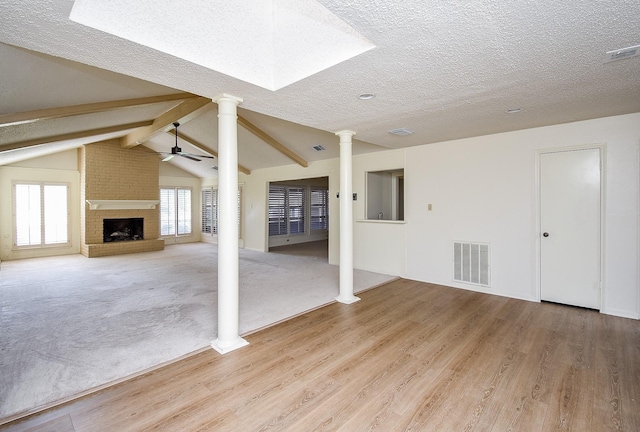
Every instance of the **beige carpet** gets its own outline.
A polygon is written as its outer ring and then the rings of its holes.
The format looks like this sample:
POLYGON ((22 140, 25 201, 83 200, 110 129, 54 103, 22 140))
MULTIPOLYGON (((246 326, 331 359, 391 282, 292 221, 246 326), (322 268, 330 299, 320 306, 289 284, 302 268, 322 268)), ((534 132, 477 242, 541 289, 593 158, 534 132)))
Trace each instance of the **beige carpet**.
MULTIPOLYGON (((0 420, 39 407, 128 376, 208 346, 217 334, 217 246, 205 243, 166 246, 164 251, 90 259, 77 255, 2 262, 0 268, 0 420)), ((326 243, 274 249, 273 254, 240 250, 240 333, 244 334, 330 302, 339 294, 339 268, 326 263, 326 243)), ((355 270, 353 289, 357 292, 394 279, 390 276, 355 270)))

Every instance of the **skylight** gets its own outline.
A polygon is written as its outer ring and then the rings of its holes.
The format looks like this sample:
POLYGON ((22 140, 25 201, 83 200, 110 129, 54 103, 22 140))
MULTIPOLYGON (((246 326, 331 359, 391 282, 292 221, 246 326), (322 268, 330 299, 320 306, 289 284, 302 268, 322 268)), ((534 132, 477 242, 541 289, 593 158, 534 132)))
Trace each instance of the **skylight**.
POLYGON ((372 49, 374 45, 326 8, 314 0, 268 0, 264 1, 246 0, 213 0, 205 2, 198 0, 124 0, 114 1, 92 0, 75 0, 70 16, 73 21, 163 52, 273 91, 277 90, 372 49))

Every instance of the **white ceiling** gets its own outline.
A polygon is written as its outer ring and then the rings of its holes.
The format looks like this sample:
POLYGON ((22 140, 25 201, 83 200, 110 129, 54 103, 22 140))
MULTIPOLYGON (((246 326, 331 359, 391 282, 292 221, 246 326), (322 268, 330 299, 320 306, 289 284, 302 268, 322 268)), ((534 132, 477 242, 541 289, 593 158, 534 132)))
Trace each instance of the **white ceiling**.
MULTIPOLYGON (((86 103, 150 96, 185 91, 211 98, 223 92, 243 98, 241 115, 310 161, 338 156, 336 130, 349 129, 357 131, 355 153, 411 146, 467 137, 640 111, 640 57, 605 63, 605 52, 640 44, 640 4, 637 0, 560 2, 553 0, 430 1, 320 0, 321 4, 374 44, 376 48, 275 91, 250 84, 204 67, 70 21, 71 0, 0 0, 0 114, 86 103), (387 131, 403 126, 416 132, 404 138, 391 135, 387 131), (366 101, 357 99, 360 93, 375 93, 376 98, 366 101), (317 154, 310 147, 320 143, 328 150, 317 154), (521 113, 507 114, 506 109, 522 107, 521 113)), ((167 107, 159 105, 128 113, 105 113, 54 121, 36 127, 0 131, 0 145, 40 135, 47 136, 118 122, 129 123, 132 118, 145 118, 167 107)), ((293 163, 240 127, 239 162, 251 170, 293 163)), ((185 134, 216 149, 215 109, 180 127, 185 134)), ((172 141, 170 136, 155 138, 145 145, 167 152, 172 141)), ((182 149, 195 154, 199 151, 181 142, 182 149)), ((238 44, 252 43, 238 34, 238 44)), ((202 3, 216 9, 217 1, 202 3)))

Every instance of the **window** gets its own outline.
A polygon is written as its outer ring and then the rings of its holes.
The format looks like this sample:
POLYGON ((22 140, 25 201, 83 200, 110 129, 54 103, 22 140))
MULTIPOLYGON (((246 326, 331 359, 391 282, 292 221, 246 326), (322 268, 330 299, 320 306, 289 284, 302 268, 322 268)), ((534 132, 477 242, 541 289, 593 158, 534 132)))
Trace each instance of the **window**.
POLYGON ((186 188, 161 188, 160 193, 160 214, 161 236, 175 236, 191 234, 192 215, 191 212, 191 190, 186 188))
POLYGON ((305 233, 305 196, 306 188, 300 187, 288 187, 288 202, 289 224, 289 234, 305 233))
POLYGON ((218 213, 217 208, 218 204, 217 189, 206 188, 202 190, 202 233, 212 235, 218 233, 218 213))
POLYGON ((300 234, 307 232, 307 230, 316 231, 328 229, 328 191, 326 187, 312 186, 291 186, 271 184, 269 188, 269 236, 300 234), (310 220, 309 227, 307 227, 307 220, 310 220), (307 201, 310 196, 310 202, 307 201))
POLYGON ((69 243, 68 210, 68 184, 36 183, 15 183, 14 188, 15 246, 20 247, 40 247, 52 245, 63 245, 69 243))
MULTIPOLYGON (((202 190, 202 233, 213 236, 218 234, 218 190, 213 188, 206 188, 202 190)), ((238 220, 239 238, 241 238, 241 233, 240 229, 241 225, 241 203, 242 189, 239 187, 237 200, 238 212, 238 220)))
POLYGON ((268 235, 268 244, 270 248, 290 244, 324 240, 328 239, 329 217, 329 194, 328 187, 329 181, 328 177, 288 180, 268 183, 268 219, 267 223, 268 235))
POLYGON ((294 186, 269 185, 269 236, 293 234, 300 234, 305 232, 305 217, 306 187, 294 186))
POLYGON ((287 234, 286 211, 287 207, 286 202, 286 187, 282 186, 269 186, 269 203, 268 216, 269 236, 282 235, 287 234))

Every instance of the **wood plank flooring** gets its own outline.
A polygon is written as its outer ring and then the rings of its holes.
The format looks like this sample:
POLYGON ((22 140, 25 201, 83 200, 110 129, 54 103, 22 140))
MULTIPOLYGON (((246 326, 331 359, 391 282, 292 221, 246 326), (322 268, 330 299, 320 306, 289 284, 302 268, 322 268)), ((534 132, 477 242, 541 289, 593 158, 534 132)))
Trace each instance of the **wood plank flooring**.
POLYGON ((97 431, 385 431, 640 431, 640 321, 609 316, 593 311, 552 304, 539 304, 405 280, 399 280, 360 294, 361 301, 351 305, 333 304, 247 336, 250 345, 222 357, 212 349, 84 398, 7 425, 1 430, 66 432, 97 431))

